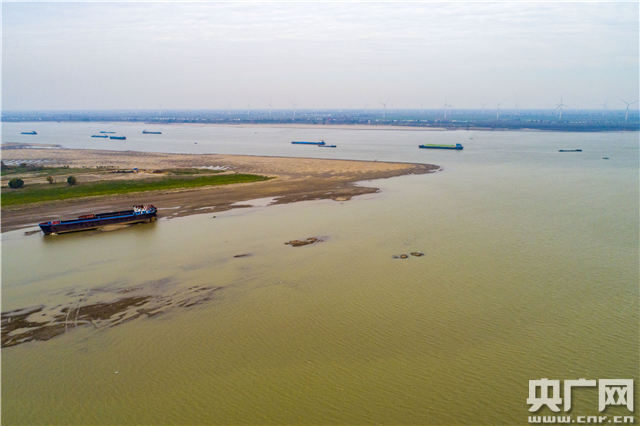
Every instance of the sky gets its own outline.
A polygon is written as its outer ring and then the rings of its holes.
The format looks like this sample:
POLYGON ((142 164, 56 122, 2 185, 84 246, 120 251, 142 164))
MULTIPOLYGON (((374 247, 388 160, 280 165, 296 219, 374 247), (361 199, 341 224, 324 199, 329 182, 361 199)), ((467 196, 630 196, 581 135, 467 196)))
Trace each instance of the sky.
POLYGON ((69 3, 4 1, 2 5, 2 110, 134 109, 383 108, 440 108, 446 103, 455 108, 527 108, 552 108, 562 100, 569 108, 625 108, 620 99, 637 100, 639 88, 639 2, 489 2, 477 1, 437 2, 239 1, 201 2, 75 2, 69 3))

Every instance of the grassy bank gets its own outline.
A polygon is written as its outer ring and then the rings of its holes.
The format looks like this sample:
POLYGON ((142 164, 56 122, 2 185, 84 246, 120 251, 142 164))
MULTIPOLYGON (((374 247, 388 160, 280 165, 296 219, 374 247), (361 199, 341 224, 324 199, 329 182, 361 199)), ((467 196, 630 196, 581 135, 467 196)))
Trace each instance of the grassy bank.
POLYGON ((159 179, 102 181, 85 183, 79 183, 73 186, 65 184, 43 184, 28 186, 18 189, 3 189, 1 202, 2 206, 6 206, 39 202, 92 196, 113 195, 137 192, 201 187, 206 186, 213 186, 262 181, 270 178, 264 176, 247 174, 227 174, 223 175, 212 175, 192 177, 166 177, 159 179))

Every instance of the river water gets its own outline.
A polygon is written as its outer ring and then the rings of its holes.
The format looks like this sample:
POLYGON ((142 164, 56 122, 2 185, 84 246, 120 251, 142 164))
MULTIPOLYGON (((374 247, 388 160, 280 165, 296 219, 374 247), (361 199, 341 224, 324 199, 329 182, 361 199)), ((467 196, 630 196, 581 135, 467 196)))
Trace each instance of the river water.
MULTIPOLYGON (((4 123, 3 142, 57 143, 66 147, 171 152, 251 154, 423 162, 441 165, 442 172, 368 182, 383 191, 344 202, 318 201, 245 209, 166 220, 117 231, 73 234, 49 238, 17 231, 2 234, 2 310, 62 302, 90 289, 164 282, 178 288, 200 285, 222 287, 209 302, 149 318, 140 318, 112 328, 82 327, 46 342, 31 342, 2 350, 2 421, 8 423, 334 423, 452 424, 459 423, 527 423, 529 379, 638 378, 639 332, 638 297, 638 133, 579 133, 310 129, 109 123, 4 123), (419 143, 463 143, 463 152, 416 149, 419 143), (337 149, 291 146, 290 140, 323 138, 337 149), (283 244, 286 240, 319 236, 323 242, 297 249, 283 244), (112 130, 127 136, 127 141, 90 139, 98 130, 112 130), (391 256, 418 250, 426 255, 395 260, 391 256), (560 148, 583 148, 583 153, 557 153, 560 148), (163 131, 163 135, 141 135, 144 129, 163 131), (18 134, 36 129, 37 137, 18 134)), ((572 415, 597 414, 597 389, 574 391, 572 415)), ((611 407, 607 414, 630 414, 621 407, 611 407)))

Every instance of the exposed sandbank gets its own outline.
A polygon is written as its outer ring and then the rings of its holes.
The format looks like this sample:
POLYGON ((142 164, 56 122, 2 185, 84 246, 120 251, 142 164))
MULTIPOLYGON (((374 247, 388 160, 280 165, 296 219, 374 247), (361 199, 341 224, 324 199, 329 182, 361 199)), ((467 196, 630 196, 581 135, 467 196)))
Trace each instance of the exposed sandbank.
POLYGON ((276 177, 268 181, 221 186, 138 193, 44 202, 20 206, 2 207, 1 227, 3 232, 36 225, 40 221, 76 216, 85 212, 106 211, 127 208, 131 205, 152 202, 159 208, 159 217, 176 217, 246 207, 238 202, 261 198, 274 197, 274 204, 279 204, 305 200, 326 199, 344 201, 358 195, 377 192, 379 188, 355 185, 360 181, 391 177, 410 174, 423 174, 439 170, 439 166, 426 164, 278 157, 269 157, 211 154, 172 154, 123 151, 54 149, 42 149, 32 148, 2 150, 3 160, 24 160, 45 161, 48 166, 90 167, 111 166, 123 168, 156 169, 204 167, 223 167, 232 172, 256 174, 276 177))

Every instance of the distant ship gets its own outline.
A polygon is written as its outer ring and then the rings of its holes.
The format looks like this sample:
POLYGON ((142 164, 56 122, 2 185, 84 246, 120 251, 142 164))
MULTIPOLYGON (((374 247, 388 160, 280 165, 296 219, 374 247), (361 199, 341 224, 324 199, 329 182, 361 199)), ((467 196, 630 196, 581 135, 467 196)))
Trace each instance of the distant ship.
POLYGON ((26 135, 37 135, 37 132, 35 131, 30 131, 28 132, 21 132, 21 134, 26 135))
POLYGON ((143 129, 142 134, 162 134, 162 132, 158 131, 152 131, 144 130, 143 129))
POLYGON ((154 205, 140 205, 134 206, 132 210, 93 214, 82 215, 76 219, 68 220, 58 220, 39 223, 39 226, 45 235, 81 231, 95 229, 106 225, 117 224, 130 224, 144 222, 150 222, 156 220, 157 209, 154 205))
POLYGON ((109 131, 101 131, 98 133, 108 134, 112 134, 117 132, 109 131))
POLYGON ((463 150, 464 147, 460 144, 458 143, 454 145, 427 144, 419 145, 419 148, 426 149, 442 149, 459 150, 463 150))
POLYGON ((292 141, 291 144, 295 144, 312 145, 316 145, 320 146, 325 145, 325 144, 324 140, 322 140, 318 142, 312 141, 292 141))
POLYGON ((109 136, 110 139, 119 140, 126 140, 126 136, 109 136))
POLYGON ((333 145, 321 144, 316 145, 319 147, 330 148, 336 148, 337 146, 338 145, 333 145))
POLYGON ((561 149, 559 150, 557 151, 559 152, 582 152, 582 149, 561 149))
POLYGON ((107 138, 110 136, 106 135, 93 135, 90 137, 95 138, 107 138))

